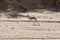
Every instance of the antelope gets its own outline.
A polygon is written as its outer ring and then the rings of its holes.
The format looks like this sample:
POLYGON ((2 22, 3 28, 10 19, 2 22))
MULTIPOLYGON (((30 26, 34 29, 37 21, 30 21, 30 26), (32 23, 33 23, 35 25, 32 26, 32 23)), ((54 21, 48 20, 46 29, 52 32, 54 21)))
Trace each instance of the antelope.
POLYGON ((28 19, 32 20, 33 18, 36 22, 37 18, 35 16, 31 16, 27 15, 28 19))

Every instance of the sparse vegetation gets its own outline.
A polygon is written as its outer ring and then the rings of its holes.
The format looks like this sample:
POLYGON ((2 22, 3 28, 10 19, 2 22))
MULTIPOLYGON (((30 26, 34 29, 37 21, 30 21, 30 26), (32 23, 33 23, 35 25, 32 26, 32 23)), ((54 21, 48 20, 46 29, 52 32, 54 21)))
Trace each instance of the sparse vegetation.
POLYGON ((26 10, 27 11, 27 6, 28 8, 33 7, 36 8, 37 7, 37 8, 40 8, 41 6, 44 8, 44 5, 45 7, 51 6, 52 7, 53 6, 53 7, 56 6, 56 7, 59 6, 60 7, 59 5, 60 5, 59 0, 38 0, 36 1, 36 0, 33 1, 33 0, 31 0, 31 1, 30 0, 0 0, 0 8, 6 8, 7 9, 9 5, 13 5, 13 7, 15 7, 15 8, 17 11, 20 10, 21 11, 20 9, 26 10), (29 2, 30 1, 30 2, 29 2), (43 6, 42 5, 43 5, 43 6))
MULTIPOLYGON (((54 7, 52 8, 57 7, 57 8, 60 7, 60 3, 59 0, 33 0, 35 1, 31 0, 0 0, 0 10, 12 12, 14 11, 17 12, 15 11, 19 12, 17 11, 22 12, 26 12, 28 10, 34 10, 36 8, 41 9, 41 8, 54 7), (7 10, 8 8, 9 10, 7 10), (10 10, 10 9, 11 9, 12 10, 10 10)), ((16 18, 18 14, 16 13, 13 13, 9 14, 12 18, 16 18)))
POLYGON ((16 13, 10 13, 12 14, 7 14, 9 15, 8 18, 17 18, 18 14, 16 13))

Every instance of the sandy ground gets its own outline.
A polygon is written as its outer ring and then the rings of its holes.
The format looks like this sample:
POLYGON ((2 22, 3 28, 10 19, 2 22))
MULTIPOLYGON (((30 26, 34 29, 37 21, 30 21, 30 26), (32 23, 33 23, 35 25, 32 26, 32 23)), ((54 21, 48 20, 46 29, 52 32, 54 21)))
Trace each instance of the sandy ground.
POLYGON ((19 15, 17 19, 15 18, 11 19, 13 18, 5 18, 8 17, 4 15, 7 13, 3 14, 5 12, 1 12, 0 16, 1 15, 3 16, 1 17, 0 18, 0 39, 3 40, 59 40, 60 38, 60 12, 54 12, 46 10, 42 11, 44 12, 34 12, 20 13, 20 14, 25 16, 29 14, 31 16, 33 16, 37 18, 37 21, 31 20, 27 17, 19 17, 19 15))

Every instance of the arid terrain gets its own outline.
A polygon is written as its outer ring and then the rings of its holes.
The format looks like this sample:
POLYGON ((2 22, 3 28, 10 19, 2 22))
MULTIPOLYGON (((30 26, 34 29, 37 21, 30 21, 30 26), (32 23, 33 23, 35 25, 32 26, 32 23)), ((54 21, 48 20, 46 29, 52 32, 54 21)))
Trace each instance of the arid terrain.
POLYGON ((58 0, 0 0, 0 40, 60 40, 60 1, 58 0))
POLYGON ((9 13, 5 12, 1 12, 0 17, 1 15, 0 20, 0 40, 60 40, 60 12, 55 12, 47 10, 43 9, 45 10, 38 10, 38 13, 37 10, 34 10, 34 12, 30 11, 31 12, 21 13, 18 14, 23 15, 23 17, 19 16, 16 17, 18 18, 8 18, 8 15, 5 15, 9 13), (37 18, 37 21, 33 20, 31 20, 27 17, 26 17, 29 13, 29 16, 33 16, 37 18))

